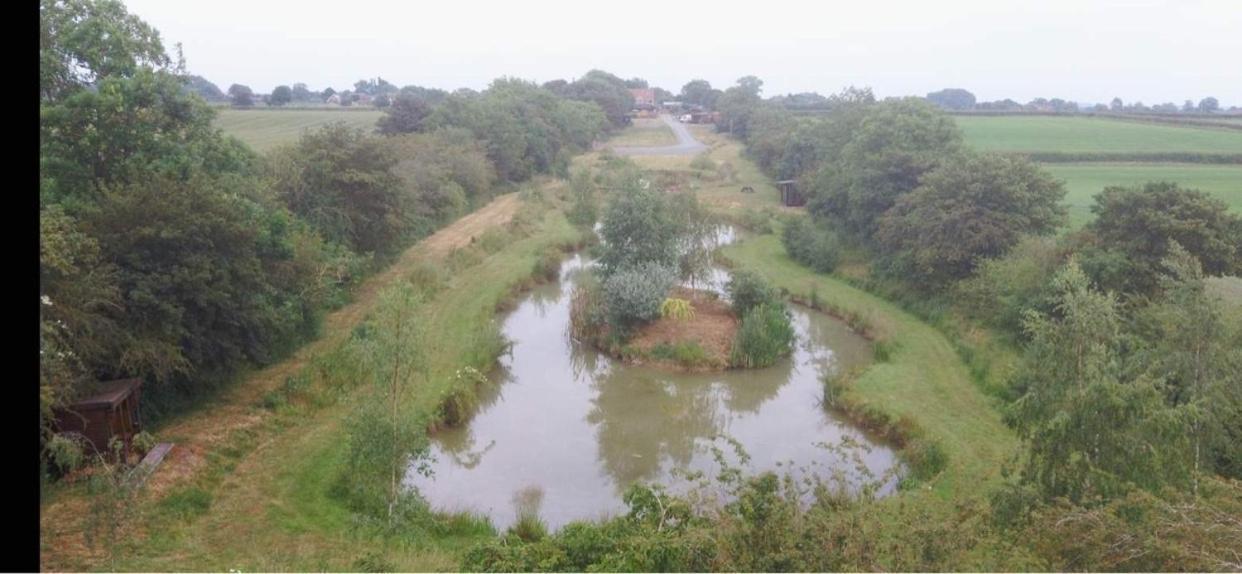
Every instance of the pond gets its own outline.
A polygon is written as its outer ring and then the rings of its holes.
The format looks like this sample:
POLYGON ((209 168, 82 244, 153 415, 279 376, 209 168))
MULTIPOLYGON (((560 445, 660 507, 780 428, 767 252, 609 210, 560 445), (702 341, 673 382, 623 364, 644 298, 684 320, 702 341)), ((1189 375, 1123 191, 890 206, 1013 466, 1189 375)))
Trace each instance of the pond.
MULTIPOLYGON (((580 254, 562 264, 560 281, 533 289, 503 319, 503 333, 513 344, 493 375, 494 388, 481 392, 479 412, 463 426, 437 432, 432 438, 432 477, 408 473, 406 483, 417 488, 436 511, 468 511, 488 516, 500 530, 515 522, 517 498, 537 499, 539 515, 553 530, 573 520, 601 518, 626 512, 620 495, 635 481, 661 482, 675 491, 678 481, 673 469, 700 470, 712 476, 718 468, 711 446, 732 452, 730 445, 716 437, 727 436, 740 443, 750 458, 745 470, 824 476, 835 470, 857 478, 859 462, 878 478, 897 464, 894 453, 822 406, 822 378, 833 371, 865 364, 873 354, 869 343, 838 320, 797 306, 791 308, 798 341, 793 355, 768 368, 691 374, 623 363, 569 337, 570 298, 575 277, 587 265, 580 254), (848 444, 863 445, 848 457, 830 448, 848 444)), ((714 280, 717 290, 728 275, 718 270, 714 280)), ((893 490, 895 479, 888 478, 879 493, 893 490)))

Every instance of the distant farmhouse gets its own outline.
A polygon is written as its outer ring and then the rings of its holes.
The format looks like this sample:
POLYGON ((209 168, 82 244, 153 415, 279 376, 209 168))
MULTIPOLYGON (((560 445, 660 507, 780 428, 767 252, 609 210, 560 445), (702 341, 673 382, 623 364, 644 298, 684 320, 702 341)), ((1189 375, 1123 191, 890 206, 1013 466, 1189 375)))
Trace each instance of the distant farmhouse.
POLYGON ((628 89, 634 99, 634 108, 639 110, 650 109, 654 109, 657 105, 655 93, 653 89, 628 89))

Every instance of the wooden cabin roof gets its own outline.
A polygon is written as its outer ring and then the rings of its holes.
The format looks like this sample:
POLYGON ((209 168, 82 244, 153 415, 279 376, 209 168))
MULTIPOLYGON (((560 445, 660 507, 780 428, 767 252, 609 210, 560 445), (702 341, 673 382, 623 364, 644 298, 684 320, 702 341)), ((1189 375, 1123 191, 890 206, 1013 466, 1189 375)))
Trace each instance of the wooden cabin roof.
POLYGON ((88 398, 76 402, 68 407, 71 410, 106 408, 114 407, 133 394, 141 386, 142 380, 137 378, 106 382, 102 384, 100 392, 88 398))

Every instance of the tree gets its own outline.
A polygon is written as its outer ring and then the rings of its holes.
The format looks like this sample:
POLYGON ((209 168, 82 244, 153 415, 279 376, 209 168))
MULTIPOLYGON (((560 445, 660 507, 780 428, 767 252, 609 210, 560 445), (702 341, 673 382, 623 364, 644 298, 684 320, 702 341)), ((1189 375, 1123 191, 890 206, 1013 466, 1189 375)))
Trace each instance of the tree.
POLYGON ((400 93, 385 110, 383 116, 377 121, 377 128, 380 133, 388 135, 403 133, 413 133, 423 131, 425 127, 425 121, 431 112, 431 106, 421 97, 406 93, 400 93))
POLYGON ((563 93, 564 97, 582 101, 594 102, 602 109, 613 127, 621 127, 629 124, 629 112, 633 109, 634 103, 633 97, 623 80, 609 73, 599 70, 591 70, 581 78, 567 85, 563 93))
POLYGON ((1213 113, 1219 110, 1219 101, 1214 97, 1206 97, 1200 101, 1197 107, 1198 111, 1204 113, 1213 113))
POLYGON ((490 198, 494 190, 495 170, 488 160, 484 146, 468 131, 461 128, 444 128, 429 133, 405 134, 387 138, 386 144, 399 160, 391 171, 403 182, 403 192, 412 208, 406 210, 407 225, 415 238, 429 234, 440 226, 463 214, 471 206, 479 206, 490 198))
POLYGON ((1159 280, 1160 296, 1138 312, 1138 330, 1146 344, 1138 356, 1149 376, 1166 382, 1164 389, 1169 405, 1186 407, 1194 416, 1190 422, 1189 434, 1193 444, 1195 473, 1213 471, 1235 478, 1242 477, 1242 335, 1242 318, 1237 309, 1229 309, 1221 299, 1208 292, 1203 271, 1197 259, 1174 241, 1163 263, 1159 280))
POLYGON ((963 89, 946 89, 927 94, 926 99, 930 102, 944 109, 953 110, 969 110, 974 108, 976 103, 976 97, 970 92, 963 89))
POLYGON ((1162 260, 1169 255, 1169 247, 1174 240, 1199 260, 1206 274, 1225 275, 1242 273, 1242 218, 1232 213, 1224 202, 1198 190, 1185 189, 1171 182, 1150 182, 1136 187, 1108 187, 1096 196, 1092 211, 1097 218, 1086 227, 1090 248, 1083 256, 1083 267, 1106 287, 1126 293, 1149 294, 1155 291, 1162 260))
POLYGON ((1110 104, 1110 110, 1114 112, 1118 112, 1123 111, 1124 107, 1124 103, 1119 97, 1115 97, 1110 104))
POLYGON ((254 102, 253 100, 254 94, 252 90, 247 86, 236 84, 232 84, 227 92, 231 98, 231 104, 235 107, 248 107, 253 106, 254 102))
POLYGON ((291 88, 291 96, 293 101, 300 102, 308 102, 315 98, 315 94, 309 90, 305 83, 294 83, 291 88))
POLYGON ((41 373, 41 395, 54 403, 84 390, 81 381, 137 376, 154 383, 144 393, 144 412, 157 415, 173 398, 193 395, 203 384, 222 381, 242 364, 265 362, 309 328, 315 280, 293 248, 306 230, 263 195, 254 177, 257 157, 236 139, 225 137, 212 124, 214 110, 187 89, 187 78, 154 55, 158 34, 114 2, 45 2, 41 16, 46 17, 41 58, 64 58, 72 73, 43 75, 40 130, 41 295, 44 295, 40 347, 55 357, 41 373), (112 51, 96 53, 86 49, 101 46, 112 51))
POLYGON ((158 32, 136 16, 128 13, 123 3, 115 0, 40 0, 40 94, 43 101, 59 100, 77 91, 98 83, 103 78, 127 78, 144 69, 170 71, 171 61, 166 54, 158 32))
POLYGON ((287 104, 292 101, 292 89, 288 86, 282 85, 274 88, 268 100, 269 105, 280 107, 287 104))
POLYGON ((726 129, 731 133, 745 139, 749 132, 749 121, 752 115, 762 104, 761 92, 763 81, 754 76, 746 76, 737 80, 736 85, 726 90, 716 102, 716 107, 721 113, 721 119, 717 129, 726 129))
POLYGON ((337 93, 333 88, 327 86, 322 93, 322 97, 324 101, 328 100, 337 93))
POLYGON ((427 121, 432 128, 457 126, 469 129, 477 139, 487 142, 489 157, 495 165, 499 176, 507 181, 522 181, 537 173, 564 173, 572 150, 589 148, 592 142, 607 129, 608 121, 597 104, 590 102, 567 100, 529 82, 506 78, 496 79, 483 93, 464 92, 451 94, 435 107, 427 121))
POLYGON ((1067 212, 1060 203, 1066 193, 1063 185, 1037 166, 1024 158, 988 153, 964 153, 947 160, 923 177, 918 188, 900 198, 880 219, 877 238, 898 258, 907 262, 903 269, 911 273, 915 282, 932 288, 969 276, 980 261, 1004 255, 1025 234, 1047 234, 1064 222, 1067 212))
POLYGON ((719 96, 720 92, 712 88, 710 83, 705 80, 699 79, 695 79, 690 81, 682 87, 677 99, 687 104, 702 106, 709 109, 713 108, 716 100, 719 96))
POLYGON ((297 303, 296 292, 303 287, 296 282, 281 288, 267 272, 274 263, 289 256, 282 251, 281 229, 292 231, 278 213, 266 213, 246 197, 249 182, 199 175, 184 181, 154 174, 151 178, 105 191, 97 206, 83 217, 82 230, 99 241, 100 259, 116 269, 115 280, 124 310, 122 349, 110 374, 134 373, 157 381, 186 383, 192 375, 200 380, 219 377, 244 362, 264 364, 310 320, 309 311, 297 303))
POLYGON ((844 230, 866 240, 871 239, 880 218, 900 197, 918 187, 923 176, 962 149, 962 134, 952 119, 922 99, 912 97, 856 107, 844 111, 834 125, 829 125, 834 142, 827 147, 827 158, 809 183, 813 196, 808 205, 813 214, 841 223, 844 230))
POLYGON ((403 282, 381 293, 377 313, 368 325, 370 336, 350 341, 365 360, 372 387, 346 422, 347 429, 345 467, 339 483, 355 511, 374 516, 383 516, 390 526, 395 526, 407 510, 412 497, 402 483, 407 470, 411 468, 425 476, 431 474, 426 462, 429 457, 429 442, 425 433, 426 423, 404 412, 408 388, 417 376, 425 376, 424 330, 415 318, 420 300, 411 284, 403 282))
POLYGON ((1192 100, 1186 99, 1182 107, 1182 111, 1187 113, 1196 111, 1197 108, 1195 104, 1192 100))
POLYGON ((405 230, 404 220, 406 205, 403 198, 401 182, 392 171, 398 160, 384 141, 337 122, 306 133, 295 146, 285 152, 287 161, 275 175, 273 186, 278 196, 292 212, 304 219, 328 238, 348 246, 356 252, 388 252, 398 246, 405 230))
POLYGON ((676 270, 678 262, 678 242, 680 235, 678 223, 663 192, 651 188, 650 183, 635 173, 623 178, 603 217, 600 233, 603 244, 603 252, 598 261, 605 276, 627 268, 632 268, 644 262, 651 262, 676 270))
POLYGON ((213 83, 200 76, 194 75, 186 77, 185 81, 187 90, 200 96, 209 101, 222 101, 227 99, 224 93, 213 83))
POLYGON ((1026 445, 1020 476, 1021 483, 1031 487, 1046 500, 1063 496, 1076 503, 1117 496, 1136 486, 1155 491, 1165 486, 1184 485, 1190 475, 1184 412, 1166 407, 1158 382, 1145 375, 1127 375, 1120 362, 1121 322, 1115 297, 1091 289, 1086 275, 1073 259, 1054 279, 1056 313, 1050 316, 1030 311, 1024 324, 1030 338, 1015 385, 1022 393, 1006 416, 1026 445))

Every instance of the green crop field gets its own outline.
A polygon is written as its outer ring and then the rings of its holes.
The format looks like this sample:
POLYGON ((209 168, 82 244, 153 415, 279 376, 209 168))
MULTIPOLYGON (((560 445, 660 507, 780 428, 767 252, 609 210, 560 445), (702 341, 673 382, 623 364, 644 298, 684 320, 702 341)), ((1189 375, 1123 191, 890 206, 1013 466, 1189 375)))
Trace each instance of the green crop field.
POLYGON ((220 109, 214 124, 228 134, 237 137, 258 151, 266 151, 278 145, 295 141, 306 130, 337 122, 368 130, 372 129, 382 112, 375 110, 342 110, 338 108, 321 110, 273 110, 269 109, 251 110, 220 109))
POLYGON ((1078 164, 1046 164, 1042 166, 1056 177, 1066 182, 1067 193, 1065 201, 1070 210, 1071 226, 1077 228, 1091 219, 1090 207, 1093 203, 1093 197, 1105 187, 1116 185, 1135 185, 1150 181, 1170 181, 1178 183, 1185 187, 1200 189, 1225 201, 1234 210, 1242 214, 1242 166, 1225 166, 1186 164, 1170 164, 1082 163, 1078 164))
POLYGON ((978 149, 1019 152, 1097 153, 1159 153, 1164 152, 1230 154, 1242 154, 1242 131, 1223 129, 1188 127, 1124 121, 1103 118, 1036 116, 1027 117, 1009 116, 965 117, 958 115, 955 119, 964 133, 967 143, 978 149))

